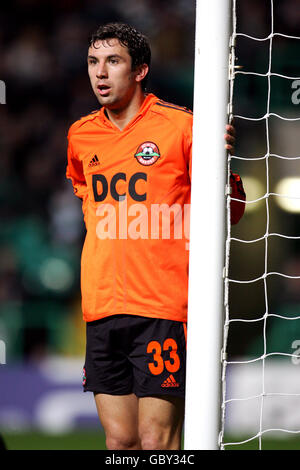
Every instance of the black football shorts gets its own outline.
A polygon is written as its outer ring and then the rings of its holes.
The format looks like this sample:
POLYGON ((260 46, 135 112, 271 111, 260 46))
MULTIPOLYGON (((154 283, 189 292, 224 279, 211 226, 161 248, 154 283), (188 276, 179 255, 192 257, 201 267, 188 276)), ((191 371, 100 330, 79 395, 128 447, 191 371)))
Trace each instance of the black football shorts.
POLYGON ((87 323, 86 357, 83 372, 83 383, 84 391, 115 395, 125 395, 133 393, 138 397, 143 397, 157 395, 168 395, 184 397, 185 389, 186 347, 186 323, 168 320, 127 315, 115 315, 102 319, 87 323))

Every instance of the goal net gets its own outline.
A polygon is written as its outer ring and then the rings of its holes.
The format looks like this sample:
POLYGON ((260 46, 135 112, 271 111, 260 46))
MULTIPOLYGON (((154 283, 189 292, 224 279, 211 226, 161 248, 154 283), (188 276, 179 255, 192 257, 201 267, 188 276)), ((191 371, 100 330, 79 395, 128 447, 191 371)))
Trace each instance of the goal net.
POLYGON ((300 12, 298 0, 232 0, 232 34, 230 40, 230 93, 229 114, 234 120, 237 133, 237 143, 234 155, 228 157, 228 170, 237 171, 242 177, 247 197, 245 216, 237 226, 230 226, 230 193, 227 197, 227 216, 224 297, 225 320, 224 325, 222 359, 221 429, 219 443, 221 449, 240 448, 267 449, 273 439, 278 449, 283 442, 283 448, 294 445, 300 433, 300 219, 300 155, 299 151, 300 119, 300 63, 299 59, 300 35, 300 12))

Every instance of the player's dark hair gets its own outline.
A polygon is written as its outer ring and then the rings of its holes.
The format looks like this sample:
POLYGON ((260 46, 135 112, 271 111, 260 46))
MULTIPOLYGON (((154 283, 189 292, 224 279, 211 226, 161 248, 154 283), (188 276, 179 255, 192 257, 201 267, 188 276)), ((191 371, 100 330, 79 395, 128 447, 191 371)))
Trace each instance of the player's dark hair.
MULTIPOLYGON (((118 39, 123 46, 127 47, 132 60, 132 70, 135 70, 139 65, 147 64, 150 69, 151 57, 151 50, 147 38, 141 33, 134 28, 127 24, 121 23, 107 23, 109 24, 102 25, 93 33, 89 39, 89 46, 95 46, 95 42, 99 40, 114 39, 118 39)), ((143 91, 145 89, 148 75, 148 73, 141 83, 143 91)))

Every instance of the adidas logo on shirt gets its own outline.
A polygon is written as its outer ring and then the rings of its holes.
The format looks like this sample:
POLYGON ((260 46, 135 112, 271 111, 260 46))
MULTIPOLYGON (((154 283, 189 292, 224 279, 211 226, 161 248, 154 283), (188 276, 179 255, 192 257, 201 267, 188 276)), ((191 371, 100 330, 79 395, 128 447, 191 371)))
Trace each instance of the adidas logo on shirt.
POLYGON ((90 162, 88 166, 88 167, 92 167, 96 166, 100 164, 100 162, 96 154, 93 159, 90 162))
POLYGON ((173 375, 171 374, 161 385, 161 387, 179 387, 179 383, 175 382, 177 381, 175 380, 173 375))

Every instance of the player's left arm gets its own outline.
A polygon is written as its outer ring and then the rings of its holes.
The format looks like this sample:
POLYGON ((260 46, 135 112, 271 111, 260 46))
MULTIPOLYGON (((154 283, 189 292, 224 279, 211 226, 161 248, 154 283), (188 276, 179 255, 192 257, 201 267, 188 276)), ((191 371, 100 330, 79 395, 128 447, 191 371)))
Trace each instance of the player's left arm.
MULTIPOLYGON (((243 215, 245 211, 245 206, 246 196, 241 178, 238 174, 231 172, 230 176, 231 194, 231 198, 236 199, 231 201, 231 225, 237 224, 243 215)), ((225 148, 231 155, 234 151, 235 139, 235 129, 233 125, 228 124, 226 127, 226 132, 224 136, 225 142, 225 148)), ((189 143, 187 154, 189 155, 188 164, 190 180, 191 180, 192 166, 192 131, 191 129, 189 143)))
MULTIPOLYGON (((241 177, 237 174, 231 171, 230 174, 231 198, 236 199, 231 201, 231 225, 237 224, 243 215, 245 211, 245 207, 246 195, 244 190, 242 181, 241 177)), ((233 125, 228 124, 225 129, 226 131, 224 135, 225 142, 225 148, 231 155, 234 151, 235 139, 235 129, 233 125)))

